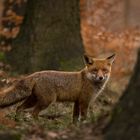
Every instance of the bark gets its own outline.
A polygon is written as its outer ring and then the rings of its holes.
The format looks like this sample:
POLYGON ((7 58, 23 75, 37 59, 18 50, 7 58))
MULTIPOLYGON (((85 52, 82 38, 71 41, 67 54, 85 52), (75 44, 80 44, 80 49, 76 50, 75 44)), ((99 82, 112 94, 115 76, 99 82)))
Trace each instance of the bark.
POLYGON ((80 31, 80 19, 79 0, 69 0, 71 1, 61 0, 58 1, 54 0, 29 0, 27 3, 27 9, 24 22, 21 28, 21 31, 19 35, 13 42, 13 47, 12 51, 7 54, 7 60, 12 66, 14 71, 17 71, 21 73, 25 73, 47 69, 71 69, 71 68, 75 69, 82 65, 82 60, 81 58, 83 50, 82 41, 80 31))
POLYGON ((124 94, 121 98, 120 101, 114 110, 112 118, 112 120, 108 126, 105 130, 105 139, 110 140, 139 140, 140 138, 140 49, 139 51, 137 62, 137 65, 136 63, 134 74, 131 79, 127 89, 125 90, 124 94))
POLYGON ((4 0, 0 0, 0 29, 1 27, 2 20, 3 8, 4 10, 3 6, 4 0))
POLYGON ((125 0, 124 5, 124 16, 125 26, 129 26, 129 22, 130 8, 130 0, 125 0))

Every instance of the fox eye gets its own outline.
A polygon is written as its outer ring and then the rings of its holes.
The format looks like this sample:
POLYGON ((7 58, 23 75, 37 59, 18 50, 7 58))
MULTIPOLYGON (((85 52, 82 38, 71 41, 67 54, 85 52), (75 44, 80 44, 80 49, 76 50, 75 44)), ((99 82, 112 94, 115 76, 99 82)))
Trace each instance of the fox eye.
POLYGON ((92 70, 95 74, 98 70, 96 68, 92 70))
POLYGON ((107 73, 108 71, 108 69, 103 69, 102 68, 103 72, 107 73))

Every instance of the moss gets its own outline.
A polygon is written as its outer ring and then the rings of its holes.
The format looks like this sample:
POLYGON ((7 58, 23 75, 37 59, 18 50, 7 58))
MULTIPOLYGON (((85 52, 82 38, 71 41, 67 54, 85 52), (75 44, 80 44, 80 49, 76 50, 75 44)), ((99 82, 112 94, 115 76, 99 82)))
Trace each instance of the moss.
POLYGON ((83 68, 82 60, 79 56, 79 58, 75 58, 67 60, 61 61, 60 64, 60 68, 58 69, 63 70, 81 70, 79 69, 83 68))
POLYGON ((13 132, 8 132, 10 131, 6 132, 0 132, 0 139, 3 140, 21 140, 21 134, 13 132))
POLYGON ((5 56, 4 52, 0 52, 0 61, 4 61, 5 60, 5 56))

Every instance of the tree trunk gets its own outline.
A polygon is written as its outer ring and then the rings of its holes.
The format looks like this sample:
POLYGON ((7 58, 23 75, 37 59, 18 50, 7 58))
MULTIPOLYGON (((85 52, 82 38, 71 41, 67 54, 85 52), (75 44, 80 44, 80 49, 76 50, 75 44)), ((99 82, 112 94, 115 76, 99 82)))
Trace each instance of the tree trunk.
POLYGON ((124 94, 121 98, 120 101, 114 110, 112 118, 112 120, 108 126, 105 130, 105 139, 108 140, 140 140, 140 49, 139 52, 137 61, 137 65, 136 63, 134 74, 131 79, 127 89, 126 90, 124 94))
POLYGON ((29 0, 27 3, 27 9, 24 22, 21 28, 19 35, 13 42, 13 47, 12 51, 7 54, 7 60, 12 66, 14 71, 18 71, 20 73, 25 73, 42 70, 47 69, 75 69, 79 68, 82 64, 82 60, 81 58, 83 50, 82 41, 80 31, 80 19, 79 0, 69 0, 71 1, 61 0, 58 1, 54 0, 29 0))
POLYGON ((0 0, 0 30, 1 28, 2 18, 3 10, 3 6, 4 0, 0 0))

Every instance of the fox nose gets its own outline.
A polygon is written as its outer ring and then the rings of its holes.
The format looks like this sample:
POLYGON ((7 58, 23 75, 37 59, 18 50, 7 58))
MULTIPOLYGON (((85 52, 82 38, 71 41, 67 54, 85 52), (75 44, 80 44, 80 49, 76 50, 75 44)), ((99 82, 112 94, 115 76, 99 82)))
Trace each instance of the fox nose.
POLYGON ((102 75, 101 77, 100 75, 99 80, 102 81, 103 79, 102 75))

